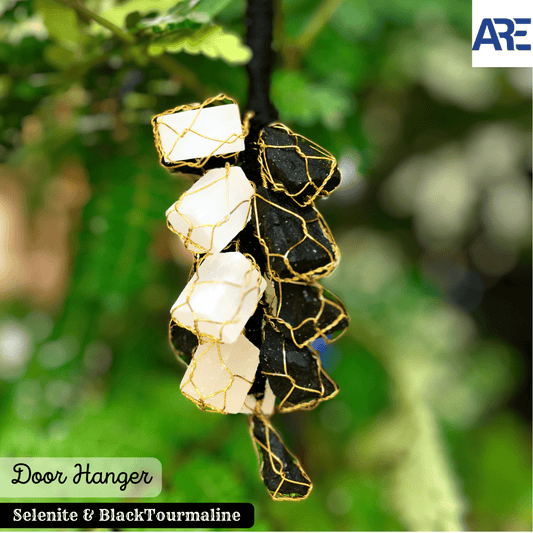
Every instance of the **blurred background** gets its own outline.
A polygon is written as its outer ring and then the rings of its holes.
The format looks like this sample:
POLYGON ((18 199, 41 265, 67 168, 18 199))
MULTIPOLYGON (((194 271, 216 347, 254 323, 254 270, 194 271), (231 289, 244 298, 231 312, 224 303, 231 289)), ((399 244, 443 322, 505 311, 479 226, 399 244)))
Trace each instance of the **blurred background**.
POLYGON ((341 387, 340 395, 315 410, 272 419, 315 483, 311 496, 304 503, 272 502, 261 482, 245 415, 225 416, 203 413, 179 393, 182 370, 167 344, 168 311, 185 284, 191 259, 165 224, 165 211, 190 184, 159 166, 150 124, 151 115, 224 91, 238 100, 244 112, 247 84, 244 66, 251 54, 243 44, 245 1, 211 0, 178 3, 174 0, 87 0, 76 9, 52 0, 4 0, 0 4, 0 450, 1 456, 155 456, 163 463, 164 489, 157 501, 178 502, 249 501, 257 508, 255 530, 531 530, 531 83, 531 69, 471 68, 471 4, 462 0, 278 0, 275 42, 278 58, 271 94, 283 122, 332 152, 339 162, 344 182, 332 196, 317 203, 341 248, 342 260, 337 270, 322 282, 347 304, 352 322, 344 338, 322 350, 324 366, 341 387))

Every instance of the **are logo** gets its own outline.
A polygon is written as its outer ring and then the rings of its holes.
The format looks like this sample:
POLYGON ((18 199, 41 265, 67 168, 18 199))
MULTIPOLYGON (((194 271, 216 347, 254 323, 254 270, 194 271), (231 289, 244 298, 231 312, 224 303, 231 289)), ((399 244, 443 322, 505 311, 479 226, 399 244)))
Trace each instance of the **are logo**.
POLYGON ((515 44, 515 38, 521 38, 527 36, 527 30, 521 29, 517 29, 517 26, 527 25, 531 25, 531 18, 516 18, 512 19, 506 18, 483 18, 472 49, 474 51, 480 50, 481 45, 492 45, 496 51, 503 51, 500 39, 503 40, 508 51, 531 51, 531 44, 525 44, 521 42, 515 44), (505 29, 497 31, 495 25, 505 26, 505 29))
POLYGON ((533 67, 533 29, 532 25, 533 15, 533 0, 472 0, 472 67, 533 67))

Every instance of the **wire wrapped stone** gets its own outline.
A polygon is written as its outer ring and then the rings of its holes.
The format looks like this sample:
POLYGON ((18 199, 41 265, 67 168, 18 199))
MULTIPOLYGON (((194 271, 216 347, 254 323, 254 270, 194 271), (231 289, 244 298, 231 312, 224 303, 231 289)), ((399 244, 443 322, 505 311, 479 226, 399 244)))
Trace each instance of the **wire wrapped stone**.
POLYGON ((258 364, 259 350, 241 334, 234 343, 228 344, 215 342, 200 344, 193 353, 193 358, 186 371, 180 386, 182 393, 199 407, 205 410, 212 410, 223 413, 238 413, 242 409, 249 390, 252 385, 258 364))
POLYGON ((305 346, 300 348, 278 331, 271 324, 266 323, 264 330, 264 340, 259 354, 260 365, 263 373, 267 378, 274 393, 281 401, 276 410, 286 412, 304 408, 311 409, 317 406, 321 402, 331 398, 337 394, 339 388, 323 370, 318 353, 311 348, 305 346))
POLYGON ((316 198, 329 195, 340 184, 341 176, 335 158, 327 151, 308 139, 295 133, 283 124, 277 123, 264 128, 260 133, 258 142, 259 150, 259 159, 264 187, 270 186, 275 192, 283 192, 299 205, 304 206, 310 205, 316 198))
POLYGON ((278 433, 274 429, 267 417, 254 413, 249 417, 250 433, 251 437, 256 446, 256 452, 260 461, 260 470, 262 478, 273 499, 278 500, 300 500, 307 497, 312 487, 311 481, 296 458, 287 449, 278 433))
POLYGON ((254 312, 258 302, 265 288, 266 284, 254 262, 249 258, 238 252, 228 252, 204 257, 198 264, 197 269, 178 298, 171 310, 173 320, 181 326, 195 333, 201 342, 212 341, 230 343, 234 342, 242 331, 247 321, 254 312))
POLYGON ((312 282, 331 273, 338 263, 340 254, 338 248, 324 219, 313 206, 301 207, 297 205, 284 195, 258 186, 253 201, 257 236, 267 259, 267 270, 271 278, 278 281, 297 281, 312 282))
POLYGON ((336 339, 348 328, 349 320, 346 309, 340 300, 317 283, 309 284, 298 282, 273 282, 274 291, 276 296, 269 308, 267 315, 271 323, 274 323, 277 329, 288 337, 300 348, 311 343, 319 337, 326 343, 332 342, 332 334, 337 333, 336 339))
POLYGON ((181 237, 187 249, 193 253, 213 253, 221 251, 244 227, 250 216, 251 197, 254 193, 254 189, 243 172, 239 167, 232 167, 228 165, 224 168, 212 169, 203 176, 168 209, 166 214, 168 228, 181 237))
POLYGON ((204 167, 210 158, 223 159, 232 159, 235 163, 239 151, 244 150, 244 139, 247 133, 247 128, 241 125, 239 109, 235 100, 222 93, 201 103, 197 103, 182 105, 154 116, 152 120, 152 125, 156 147, 159 153, 161 165, 173 169, 179 168, 193 172, 204 167))

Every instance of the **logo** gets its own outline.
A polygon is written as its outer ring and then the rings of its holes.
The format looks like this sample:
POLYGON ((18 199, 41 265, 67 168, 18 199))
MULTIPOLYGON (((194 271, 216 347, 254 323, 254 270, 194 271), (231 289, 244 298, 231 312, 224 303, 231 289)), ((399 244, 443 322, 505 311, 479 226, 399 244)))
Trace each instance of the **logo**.
POLYGON ((532 20, 533 16, 533 0, 507 0, 503 2, 499 0, 472 0, 472 67, 533 67, 533 54, 532 50, 533 38, 532 20))

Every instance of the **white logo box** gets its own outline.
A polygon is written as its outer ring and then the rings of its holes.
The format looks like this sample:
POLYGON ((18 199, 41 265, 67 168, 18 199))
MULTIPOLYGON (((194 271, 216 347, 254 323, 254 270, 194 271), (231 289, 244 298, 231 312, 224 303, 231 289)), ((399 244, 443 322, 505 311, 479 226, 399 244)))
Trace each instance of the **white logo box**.
MULTIPOLYGON (((533 24, 517 23, 515 19, 533 19, 533 0, 472 0, 472 49, 484 19, 492 19, 488 25, 492 25, 502 50, 497 50, 493 44, 487 43, 480 44, 479 50, 472 50, 472 67, 533 67, 533 24), (531 50, 523 50, 517 49, 517 45, 531 45, 531 50), (508 34, 513 50, 508 50, 508 40, 503 34, 508 34), (510 23, 498 22, 494 19, 507 19, 510 23)), ((483 34, 484 39, 491 39, 490 28, 485 27, 483 34)))

